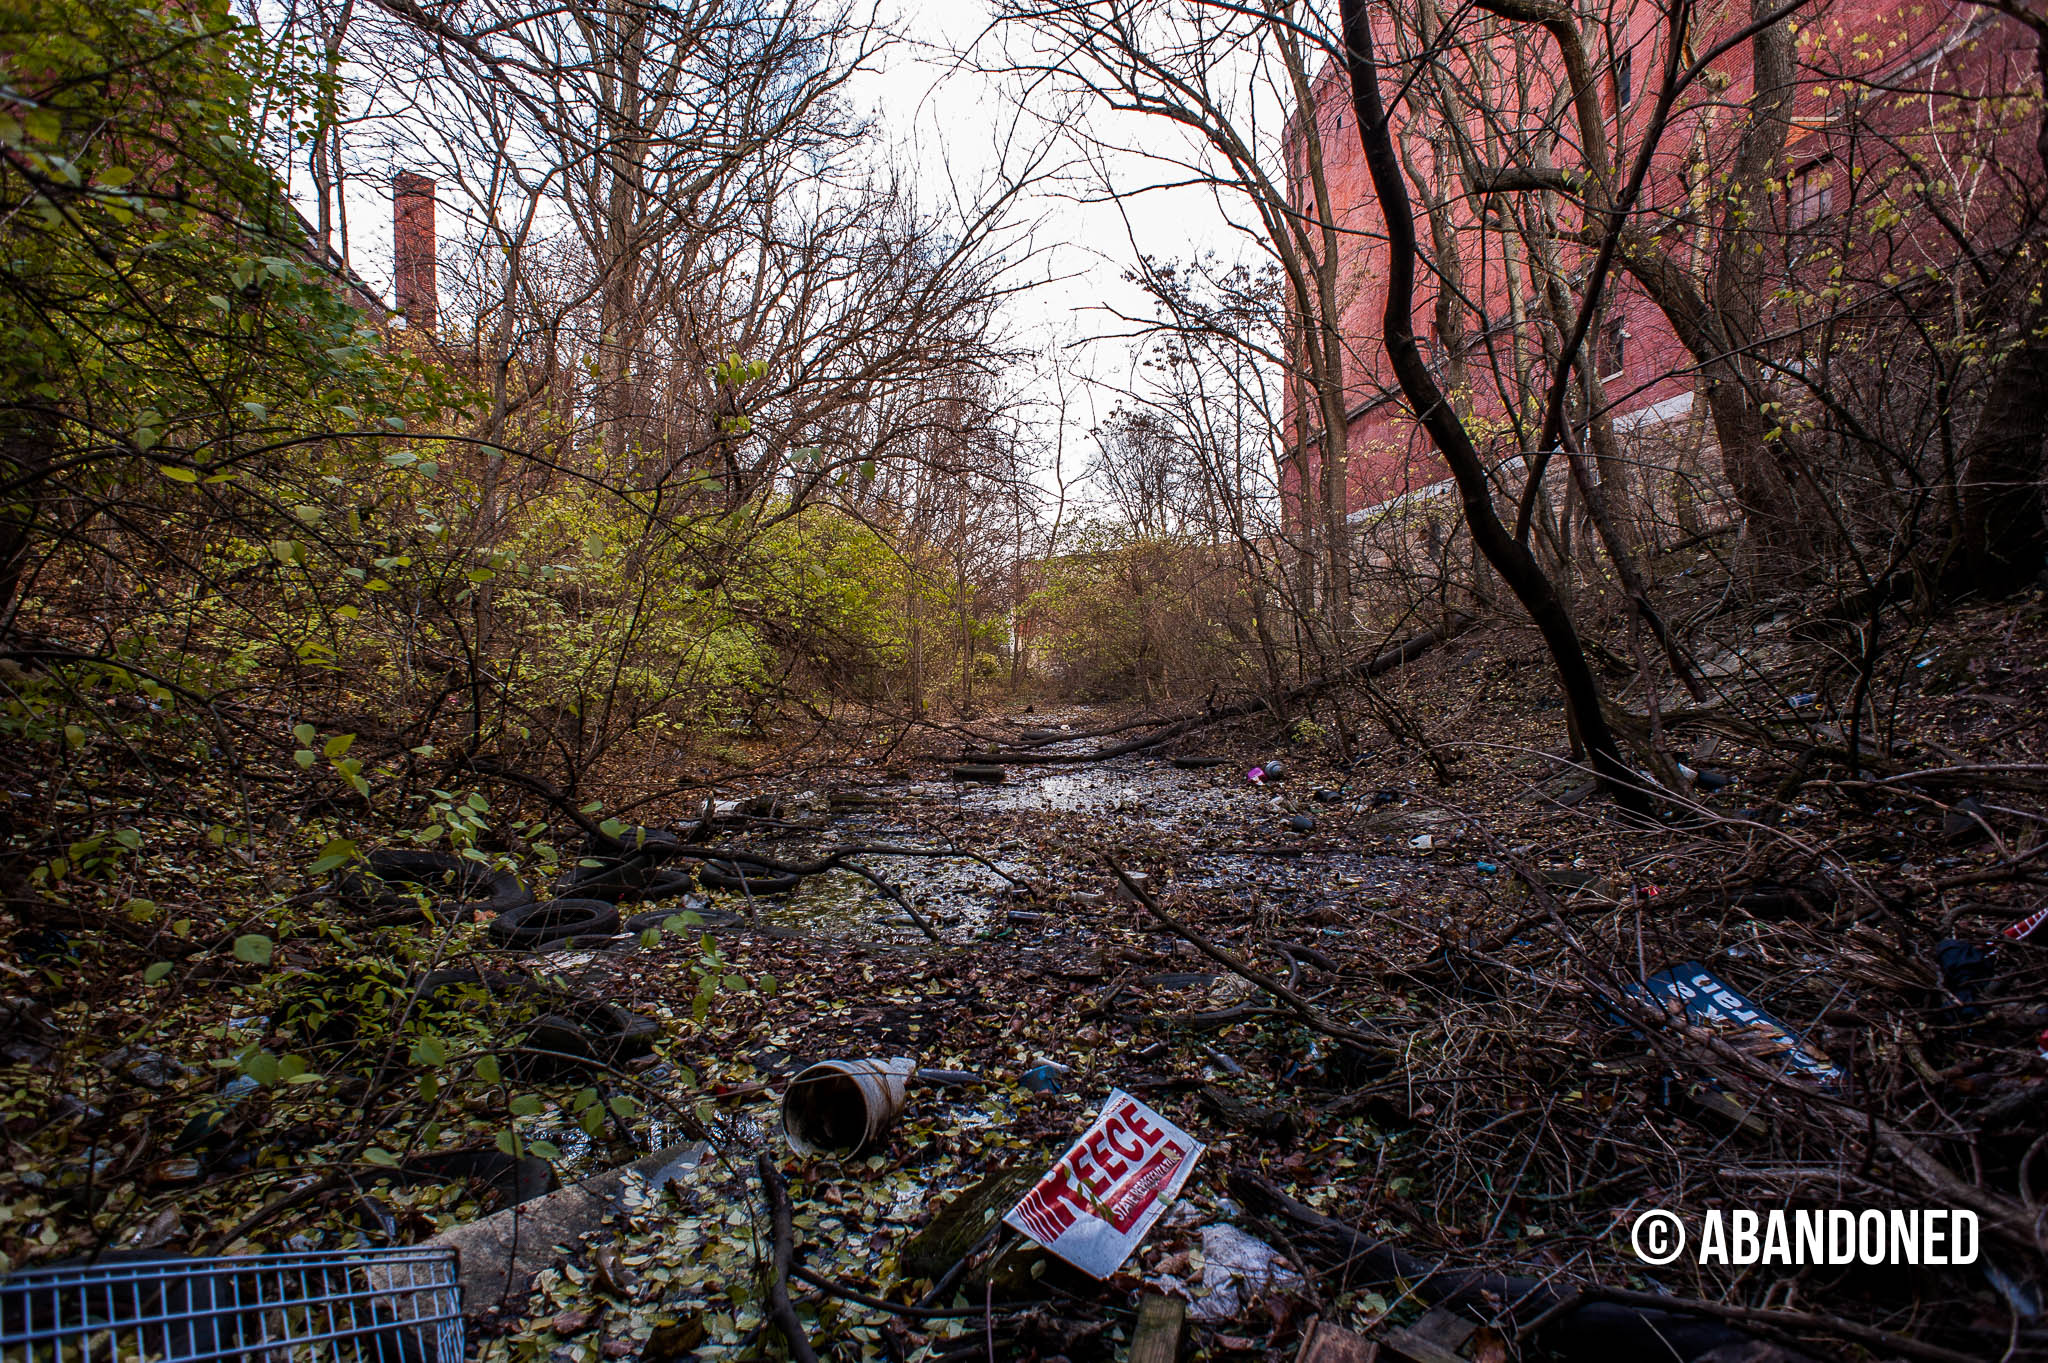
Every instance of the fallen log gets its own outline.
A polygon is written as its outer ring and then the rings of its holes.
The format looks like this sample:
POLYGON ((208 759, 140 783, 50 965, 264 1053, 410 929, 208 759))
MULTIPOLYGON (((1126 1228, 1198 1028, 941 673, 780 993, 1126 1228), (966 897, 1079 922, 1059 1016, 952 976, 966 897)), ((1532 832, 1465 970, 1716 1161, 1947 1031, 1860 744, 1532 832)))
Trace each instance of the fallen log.
MULTIPOLYGON (((992 750, 962 755, 984 762, 1010 764, 1082 763, 1106 760, 1151 749, 1196 730, 1273 707, 1270 698, 1256 697, 1205 710, 1164 724, 1150 733, 1131 740, 1082 753, 1065 754, 1015 749, 992 750)), ((1283 693, 1277 704, 1284 710, 1338 686, 1383 675, 1404 665, 1478 626, 1478 619, 1458 612, 1444 627, 1413 634, 1375 655, 1323 677, 1304 682, 1283 693)))
POLYGON ((794 1258, 794 1235, 792 1207, 773 1156, 764 1151, 758 1156, 757 1169, 770 1211, 773 1234, 772 1260, 768 1267, 769 1317, 784 1336, 793 1363, 818 1363, 818 1357, 791 1302, 788 1285, 794 1258))

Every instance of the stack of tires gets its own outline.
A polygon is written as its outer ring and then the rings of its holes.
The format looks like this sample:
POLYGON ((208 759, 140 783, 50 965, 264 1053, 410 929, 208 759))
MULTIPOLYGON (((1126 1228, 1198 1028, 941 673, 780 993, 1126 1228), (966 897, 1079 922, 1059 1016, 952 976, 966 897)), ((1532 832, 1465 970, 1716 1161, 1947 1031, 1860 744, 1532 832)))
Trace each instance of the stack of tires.
POLYGON ((439 921, 468 922, 479 912, 496 915, 532 903, 534 897, 512 874, 454 854, 396 847, 370 852, 361 867, 341 873, 334 888, 339 897, 370 912, 378 926, 424 921, 429 913, 439 921))

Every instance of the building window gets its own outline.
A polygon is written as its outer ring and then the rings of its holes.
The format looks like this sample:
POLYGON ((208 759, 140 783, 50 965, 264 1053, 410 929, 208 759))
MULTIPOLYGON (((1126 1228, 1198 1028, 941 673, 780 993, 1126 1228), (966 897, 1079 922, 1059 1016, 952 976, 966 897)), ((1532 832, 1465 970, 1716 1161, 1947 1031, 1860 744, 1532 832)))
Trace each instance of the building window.
POLYGON ((1832 214, 1831 175, 1825 164, 1816 164, 1795 175, 1788 187, 1787 226, 1793 232, 1806 231, 1832 214))
POLYGON ((1604 381, 1621 376, 1626 367, 1625 344, 1628 335, 1622 317, 1615 313, 1609 313, 1600 327, 1595 344, 1595 361, 1598 374, 1604 381))
POLYGON ((1627 109, 1633 100, 1632 66, 1632 51, 1624 51, 1620 55, 1615 65, 1616 99, 1616 110, 1627 109))

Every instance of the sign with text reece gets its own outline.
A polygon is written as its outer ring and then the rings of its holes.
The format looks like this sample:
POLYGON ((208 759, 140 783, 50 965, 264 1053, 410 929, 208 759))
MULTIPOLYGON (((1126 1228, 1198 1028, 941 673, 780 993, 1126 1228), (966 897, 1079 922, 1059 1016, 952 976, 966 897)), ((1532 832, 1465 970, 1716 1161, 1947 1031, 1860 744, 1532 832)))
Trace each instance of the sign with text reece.
POLYGON ((1179 1194, 1204 1146, 1164 1117, 1122 1091, 1112 1090, 1107 1102, 1085 1132, 1004 1218, 1005 1222, 1081 1270, 1099 1278, 1115 1272, 1179 1194))

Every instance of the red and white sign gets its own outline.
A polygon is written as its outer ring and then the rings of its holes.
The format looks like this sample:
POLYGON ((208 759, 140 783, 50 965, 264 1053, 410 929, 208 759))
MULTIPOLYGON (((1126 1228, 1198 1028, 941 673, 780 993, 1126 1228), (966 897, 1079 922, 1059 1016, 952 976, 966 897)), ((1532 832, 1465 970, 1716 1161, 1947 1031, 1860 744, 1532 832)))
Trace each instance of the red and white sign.
POLYGON ((1204 1147, 1176 1125, 1127 1094, 1115 1089, 1091 1125, 1003 1220, 1081 1270, 1099 1278, 1113 1274, 1175 1200, 1204 1147))
POLYGON ((2024 940, 2040 927, 2044 921, 2048 921, 2048 908, 2042 908, 2003 929, 2003 935, 2010 940, 2017 941, 2024 940))

